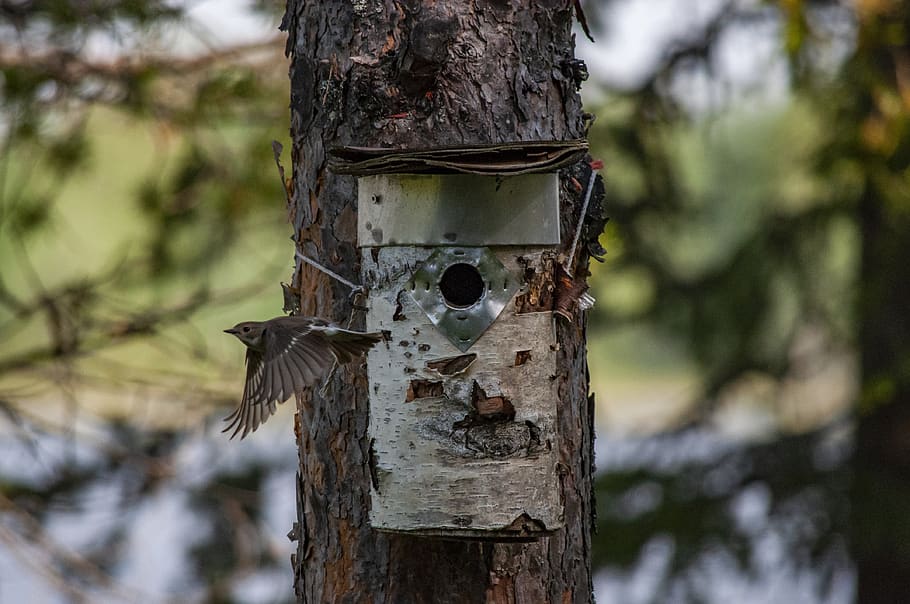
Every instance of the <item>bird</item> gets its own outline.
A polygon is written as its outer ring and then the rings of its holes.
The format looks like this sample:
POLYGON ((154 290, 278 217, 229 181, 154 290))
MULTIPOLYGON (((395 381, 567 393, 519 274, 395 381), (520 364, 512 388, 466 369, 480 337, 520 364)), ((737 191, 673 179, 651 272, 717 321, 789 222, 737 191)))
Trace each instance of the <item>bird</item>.
POLYGON ((246 347, 246 377, 242 398, 238 408, 223 420, 229 423, 222 432, 233 431, 230 440, 239 434, 241 440, 254 431, 276 411, 278 404, 286 401, 290 396, 306 387, 310 387, 331 373, 336 365, 347 363, 359 357, 384 338, 382 332, 368 333, 348 330, 319 318, 303 316, 280 316, 264 321, 252 321, 242 322, 223 332, 236 336, 246 347))

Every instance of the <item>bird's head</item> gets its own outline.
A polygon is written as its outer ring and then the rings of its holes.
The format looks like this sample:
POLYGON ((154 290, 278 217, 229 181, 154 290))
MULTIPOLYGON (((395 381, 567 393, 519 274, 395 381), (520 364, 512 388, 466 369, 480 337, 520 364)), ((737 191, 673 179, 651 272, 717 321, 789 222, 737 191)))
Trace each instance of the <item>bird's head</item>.
POLYGON ((263 322, 250 321, 239 323, 232 328, 224 330, 226 332, 235 336, 248 347, 255 349, 263 349, 263 335, 265 327, 263 322))

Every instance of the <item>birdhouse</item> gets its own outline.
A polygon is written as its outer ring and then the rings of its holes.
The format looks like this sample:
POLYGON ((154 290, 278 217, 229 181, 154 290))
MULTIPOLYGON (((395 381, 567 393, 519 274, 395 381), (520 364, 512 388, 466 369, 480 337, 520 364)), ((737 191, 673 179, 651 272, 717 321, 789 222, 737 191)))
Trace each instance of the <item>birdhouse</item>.
POLYGON ((368 290, 366 329, 389 333, 386 344, 374 347, 368 355, 372 484, 370 520, 375 529, 449 538, 530 539, 548 534, 564 526, 558 465, 557 394, 555 384, 557 346, 554 327, 553 292, 540 284, 552 282, 559 236, 559 177, 554 171, 511 175, 450 173, 378 173, 358 178, 358 242, 362 256, 362 283, 368 290))

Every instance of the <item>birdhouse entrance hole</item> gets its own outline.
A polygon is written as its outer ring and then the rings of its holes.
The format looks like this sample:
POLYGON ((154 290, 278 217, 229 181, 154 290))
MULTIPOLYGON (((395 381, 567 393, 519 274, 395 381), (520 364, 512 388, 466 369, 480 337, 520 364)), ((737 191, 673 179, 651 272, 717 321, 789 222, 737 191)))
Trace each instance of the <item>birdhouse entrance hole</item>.
POLYGON ((477 267, 464 263, 457 263, 448 267, 444 272, 439 282, 440 291, 447 305, 452 308, 463 309, 471 307, 481 299, 484 293, 484 281, 477 267))

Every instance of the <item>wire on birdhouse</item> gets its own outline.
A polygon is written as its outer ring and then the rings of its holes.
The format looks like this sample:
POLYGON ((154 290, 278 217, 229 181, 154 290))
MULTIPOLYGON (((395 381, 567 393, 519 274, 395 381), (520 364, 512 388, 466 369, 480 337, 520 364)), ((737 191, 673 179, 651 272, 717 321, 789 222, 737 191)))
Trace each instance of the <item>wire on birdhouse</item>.
POLYGON ((359 293, 365 291, 363 286, 354 283, 346 279, 323 265, 304 255, 299 250, 294 253, 298 259, 310 265, 352 289, 352 294, 359 293))
POLYGON ((590 163, 591 171, 588 182, 585 196, 570 251, 564 265, 565 270, 571 277, 572 273, 572 267, 577 246, 587 212, 592 193, 597 171, 603 166, 603 162, 599 160, 595 160, 590 163))

